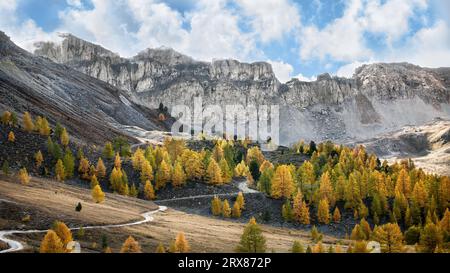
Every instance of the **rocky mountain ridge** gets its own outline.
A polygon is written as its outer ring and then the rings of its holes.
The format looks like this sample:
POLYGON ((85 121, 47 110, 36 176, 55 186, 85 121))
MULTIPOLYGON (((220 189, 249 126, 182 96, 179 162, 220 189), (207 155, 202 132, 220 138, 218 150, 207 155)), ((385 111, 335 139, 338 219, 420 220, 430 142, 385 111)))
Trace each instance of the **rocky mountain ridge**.
POLYGON ((450 118, 450 70, 446 68, 438 69, 428 69, 405 63, 388 64, 384 63, 365 65, 357 69, 353 77, 348 79, 335 77, 326 74, 320 75, 315 82, 304 82, 294 79, 284 84, 279 82, 274 73, 270 64, 262 62, 249 64, 231 60, 215 60, 211 62, 198 62, 171 49, 148 49, 129 59, 123 58, 101 47, 77 38, 68 34, 61 44, 49 43, 38 43, 35 54, 69 66, 81 72, 106 82, 126 91, 134 103, 147 107, 154 108, 161 103, 168 106, 179 104, 191 105, 194 97, 201 96, 205 105, 212 104, 226 105, 231 104, 280 105, 281 134, 284 145, 300 138, 320 140, 329 139, 337 141, 367 138, 377 134, 399 129, 403 126, 421 124, 437 118, 450 118))

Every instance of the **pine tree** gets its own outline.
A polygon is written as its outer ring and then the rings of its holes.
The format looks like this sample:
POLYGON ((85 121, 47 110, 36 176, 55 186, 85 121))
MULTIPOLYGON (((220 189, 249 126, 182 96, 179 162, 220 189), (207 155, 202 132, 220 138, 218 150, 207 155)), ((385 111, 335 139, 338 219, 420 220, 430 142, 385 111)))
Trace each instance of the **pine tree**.
POLYGON ((25 131, 29 133, 33 132, 35 126, 34 125, 31 115, 30 116, 29 112, 25 112, 23 116, 23 124, 25 131))
POLYGON ((333 222, 336 223, 340 223, 341 219, 341 215, 338 207, 336 207, 333 214, 333 222))
POLYGON ((239 205, 240 209, 243 210, 245 209, 245 203, 244 196, 242 192, 239 192, 237 196, 236 201, 239 205))
POLYGON ((330 216, 328 200, 327 199, 324 199, 320 200, 317 213, 317 216, 319 223, 329 224, 330 222, 330 216))
POLYGON ((285 165, 280 165, 276 170, 274 175, 272 179, 271 196, 276 199, 283 198, 281 197, 289 198, 291 197, 293 192, 294 192, 294 183, 291 172, 290 173, 289 167, 285 165))
POLYGON ((58 236, 53 230, 49 230, 46 234, 41 243, 40 248, 40 253, 64 253, 65 251, 64 246, 61 240, 58 236))
POLYGON ((183 169, 182 165, 180 161, 176 161, 172 177, 172 185, 175 187, 179 187, 183 186, 186 182, 186 175, 183 169))
POLYGON ((147 180, 152 181, 154 177, 153 176, 153 169, 151 165, 148 161, 144 159, 142 162, 141 168, 140 177, 142 183, 145 183, 147 180))
POLYGON ((403 235, 400 228, 397 224, 388 223, 384 225, 376 227, 373 232, 373 236, 374 240, 379 242, 381 246, 382 253, 399 253, 403 252, 403 235))
POLYGON ((236 249, 237 252, 246 253, 264 253, 266 250, 266 240, 263 235, 260 227, 256 222, 255 218, 251 218, 249 222, 245 228, 243 233, 239 244, 236 249))
POLYGON ((27 171, 26 168, 21 168, 18 173, 18 178, 20 182, 24 185, 28 185, 30 181, 30 176, 29 176, 27 171))
POLYGON ((220 167, 214 159, 211 159, 208 165, 207 171, 206 171, 209 183, 215 185, 219 185, 223 183, 222 175, 220 167))
POLYGON ((166 250, 163 244, 161 243, 159 243, 155 251, 155 253, 166 253, 166 250))
POLYGON ((240 218, 241 216, 241 208, 238 202, 236 201, 233 206, 232 211, 232 217, 235 218, 240 218))
POLYGON ((303 245, 298 241, 294 241, 291 250, 292 253, 304 253, 305 251, 303 245))
POLYGON ((35 157, 36 167, 39 168, 41 167, 44 160, 42 152, 39 150, 35 155, 35 157))
POLYGON ((67 147, 69 143, 70 139, 69 135, 66 129, 67 128, 63 128, 60 138, 60 141, 63 146, 67 147))
POLYGON ((147 200, 154 200, 156 198, 153 186, 150 181, 151 180, 147 180, 145 183, 144 188, 144 195, 147 200))
POLYGON ((8 135, 8 141, 11 142, 15 142, 15 135, 11 130, 8 135))
POLYGON ((141 253, 141 247, 140 247, 138 242, 131 236, 129 236, 124 243, 120 251, 122 253, 141 253))
POLYGON ((171 177, 171 171, 170 167, 166 162, 165 160, 162 160, 160 164, 159 168, 156 174, 156 186, 155 184, 156 190, 158 190, 165 187, 166 183, 169 182, 169 181, 171 177))
POLYGON ((114 151, 113 146, 111 142, 106 142, 103 150, 103 156, 107 159, 112 159, 114 156, 114 151))
POLYGON ((58 160, 55 167, 55 173, 57 181, 64 181, 65 179, 65 170, 64 165, 61 159, 58 159, 58 160))
POLYGON ((219 216, 222 212, 222 203, 218 196, 214 196, 214 197, 211 202, 211 211, 214 216, 219 216))
POLYGON ((100 186, 98 184, 94 186, 92 190, 92 196, 95 202, 98 203, 102 203, 104 201, 105 195, 100 186))
POLYGON ((226 218, 229 218, 231 215, 231 210, 228 200, 225 199, 223 202, 222 207, 222 216, 226 218))
POLYGON ((179 253, 187 253, 190 251, 190 247, 188 241, 187 241, 183 232, 181 232, 177 234, 175 242, 176 252, 179 253))
POLYGON ((64 247, 70 242, 73 241, 73 237, 71 232, 69 228, 68 228, 66 224, 60 221, 55 221, 52 228, 53 230, 61 240, 62 243, 64 247))
POLYGON ((102 159, 103 158, 99 158, 96 167, 96 176, 102 179, 106 177, 106 168, 102 159))

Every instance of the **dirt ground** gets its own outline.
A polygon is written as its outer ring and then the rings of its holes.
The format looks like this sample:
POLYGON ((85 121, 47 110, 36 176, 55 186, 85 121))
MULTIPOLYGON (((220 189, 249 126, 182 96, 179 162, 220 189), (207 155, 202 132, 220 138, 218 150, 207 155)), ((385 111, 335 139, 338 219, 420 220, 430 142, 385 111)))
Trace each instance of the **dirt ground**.
MULTIPOLYGON (((101 204, 96 204, 92 201, 90 191, 45 179, 35 178, 28 186, 24 186, 12 180, 2 177, 0 181, 0 199, 17 202, 13 204, 9 203, 7 209, 0 210, 0 228, 4 230, 18 228, 22 229, 49 228, 54 220, 62 220, 72 227, 76 226, 94 224, 114 224, 130 222, 141 219, 139 214, 148 211, 154 210, 158 207, 151 202, 112 194, 107 194, 105 202, 101 204), (75 207, 78 202, 82 203, 83 208, 81 212, 76 212, 75 207), (31 220, 27 222, 21 221, 25 215, 30 215, 31 220)), ((144 252, 153 252, 160 241, 167 247, 175 237, 178 232, 184 232, 194 252, 232 252, 240 239, 245 224, 189 214, 169 208, 166 212, 155 214, 153 222, 136 226, 106 229, 86 230, 84 236, 77 238, 81 243, 84 252, 101 252, 102 241, 106 240, 114 252, 118 252, 123 241, 130 235, 134 236, 139 242, 144 252)), ((289 251, 294 240, 298 240, 306 245, 311 243, 309 232, 284 228, 279 228, 262 225, 263 231, 267 241, 268 251, 283 252, 289 251)), ((15 236, 29 245, 25 252, 32 252, 37 250, 44 234, 30 234, 15 236)), ((325 235, 323 241, 325 245, 329 243, 336 243, 337 239, 325 235)), ((0 202, 1 206, 5 208, 5 202, 0 202)))

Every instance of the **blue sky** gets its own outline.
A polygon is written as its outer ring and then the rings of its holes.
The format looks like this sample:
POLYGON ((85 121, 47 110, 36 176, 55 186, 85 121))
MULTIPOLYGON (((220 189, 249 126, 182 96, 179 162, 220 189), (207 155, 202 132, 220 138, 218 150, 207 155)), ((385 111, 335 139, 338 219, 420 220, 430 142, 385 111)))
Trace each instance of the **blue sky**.
POLYGON ((340 76, 351 76, 356 67, 366 63, 379 62, 408 62, 429 67, 450 66, 450 1, 442 0, 307 0, 158 0, 119 0, 115 1, 99 0, 9 0, 0 2, 0 30, 4 31, 18 44, 28 50, 33 50, 33 42, 41 40, 59 41, 58 33, 67 32, 101 45, 126 57, 132 56, 145 48, 166 46, 199 60, 208 61, 213 59, 232 58, 247 62, 266 61, 271 63, 278 78, 283 82, 295 77, 304 80, 313 80, 317 74, 326 72, 340 76))

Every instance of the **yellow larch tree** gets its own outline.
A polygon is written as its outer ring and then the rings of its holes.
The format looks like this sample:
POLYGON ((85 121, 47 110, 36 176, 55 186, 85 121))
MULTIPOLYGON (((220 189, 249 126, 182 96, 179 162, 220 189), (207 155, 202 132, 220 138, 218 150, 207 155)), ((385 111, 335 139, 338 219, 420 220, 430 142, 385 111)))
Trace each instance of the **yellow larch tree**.
POLYGON ((175 187, 179 187, 183 186, 186 182, 186 175, 183 169, 181 162, 177 160, 175 164, 175 165, 172 177, 172 185, 175 187))
POLYGON ((147 180, 145 183, 144 188, 144 195, 146 199, 150 200, 154 200, 156 198, 153 186, 150 181, 151 180, 147 180))
POLYGON ((231 210, 228 200, 225 199, 223 202, 222 207, 222 216, 226 218, 229 218, 231 215, 231 210))
POLYGON ((129 236, 124 243, 120 251, 122 253, 141 253, 141 248, 138 242, 131 236, 129 236))
POLYGON ((64 253, 65 249, 63 244, 61 240, 58 236, 53 230, 49 230, 46 234, 41 243, 40 248, 40 253, 64 253))
POLYGON ((70 139, 68 132, 67 132, 66 128, 63 128, 62 133, 61 131, 60 141, 63 146, 67 147, 69 143, 70 139))
POLYGON ((97 177, 102 179, 106 177, 106 168, 102 159, 103 158, 99 158, 96 167, 96 175, 97 177))
POLYGON ((292 194, 294 191, 294 183, 290 169, 287 165, 280 165, 276 170, 274 175, 272 179, 272 187, 271 196, 274 198, 278 199, 283 197, 286 198, 290 198, 292 194))
POLYGON ((249 173, 249 169, 244 160, 242 160, 235 168, 234 172, 236 177, 245 177, 249 173))
POLYGON ((16 140, 14 132, 10 131, 8 135, 8 141, 11 142, 15 142, 15 138, 16 140))
POLYGON ((55 167, 55 174, 57 181, 64 181, 66 176, 65 174, 65 170, 63 162, 61 159, 58 159, 58 160, 55 167))
POLYGON ((330 223, 330 219, 329 204, 327 199, 321 199, 319 203, 317 214, 318 221, 321 223, 328 224, 330 223))
POLYGON ((90 174, 89 176, 90 168, 90 164, 88 160, 84 157, 80 159, 78 171, 80 175, 83 180, 90 180, 90 174))
POLYGON ((145 159, 144 159, 141 164, 140 171, 140 178, 142 183, 144 183, 148 180, 152 181, 154 177, 153 174, 153 169, 150 163, 145 159))
POLYGON ((219 185, 223 183, 222 175, 220 167, 217 163, 212 157, 208 165, 208 167, 206 172, 208 177, 208 182, 211 184, 215 185, 219 185))
POLYGON ((340 211, 338 207, 336 207, 333 213, 333 222, 335 223, 339 223, 341 220, 341 215, 340 211))
POLYGON ((235 218, 240 218, 241 216, 241 208, 238 202, 236 201, 233 206, 232 211, 232 217, 235 218))
POLYGON ((33 132, 34 128, 35 127, 31 116, 29 112, 25 112, 23 116, 23 125, 26 132, 29 132, 27 133, 33 132))
POLYGON ((406 196, 405 197, 409 198, 411 191, 411 184, 410 177, 406 169, 404 168, 403 167, 398 175, 395 187, 395 190, 400 192, 404 194, 406 196))
POLYGON ((28 185, 30 181, 30 176, 29 176, 27 171, 26 168, 21 168, 18 173, 18 178, 20 182, 24 185, 28 185))
POLYGON ((157 172, 155 180, 156 180, 155 186, 156 190, 158 190, 165 187, 166 184, 170 181, 171 177, 171 169, 168 163, 163 159, 161 162, 157 172))
POLYGON ((389 223, 375 228, 373 234, 374 240, 380 242, 382 252, 387 253, 402 253, 404 248, 403 243, 403 235, 400 228, 397 224, 389 223))
POLYGON ((219 164, 221 171, 222 175, 222 179, 223 183, 227 183, 231 182, 233 172, 232 174, 232 172, 227 162, 224 158, 222 158, 219 163, 219 164))
POLYGON ((103 202, 105 197, 105 193, 102 190, 100 186, 98 184, 94 186, 92 190, 92 196, 95 202, 97 203, 101 203, 103 202))
POLYGON ((176 237, 175 244, 176 252, 181 253, 187 253, 190 251, 190 247, 188 241, 187 241, 183 232, 179 232, 176 237))
POLYGON ((71 232, 69 228, 68 228, 66 224, 60 221, 55 221, 55 222, 53 225, 52 229, 57 235, 61 240, 62 243, 64 247, 70 242, 73 241, 73 237, 71 232))
POLYGON ((245 208, 245 201, 244 196, 242 192, 239 192, 237 196, 236 201, 239 205, 241 210, 244 210, 245 208))
POLYGON ((35 157, 36 167, 39 168, 41 167, 44 160, 42 152, 39 150, 35 155, 35 157))
POLYGON ((114 167, 118 169, 122 169, 121 168, 122 161, 120 156, 119 153, 116 153, 114 161, 114 167))
POLYGON ((211 202, 211 211, 214 216, 219 216, 222 212, 222 203, 218 196, 214 196, 214 197, 211 202))
POLYGON ((333 207, 335 203, 335 198, 333 189, 328 171, 324 173, 323 173, 320 180, 320 183, 318 195, 318 201, 323 199, 327 199, 331 207, 332 206, 333 207))

